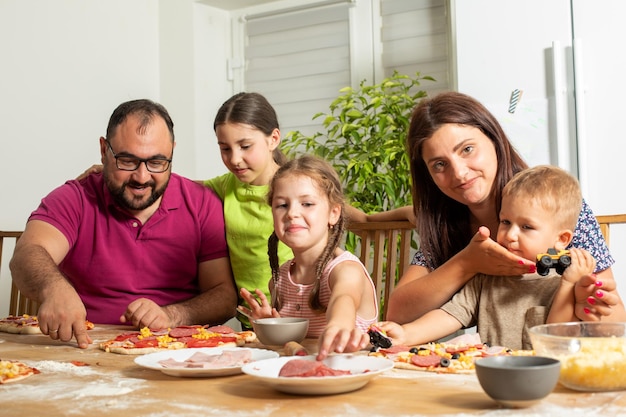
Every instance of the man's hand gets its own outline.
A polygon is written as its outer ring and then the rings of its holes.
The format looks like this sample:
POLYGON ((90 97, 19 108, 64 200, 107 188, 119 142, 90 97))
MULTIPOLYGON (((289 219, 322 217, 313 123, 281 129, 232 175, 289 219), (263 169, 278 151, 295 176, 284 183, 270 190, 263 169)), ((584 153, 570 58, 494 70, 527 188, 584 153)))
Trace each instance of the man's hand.
POLYGON ((42 302, 38 312, 38 317, 40 328, 43 334, 49 335, 52 340, 60 340, 64 342, 69 342, 75 336, 79 348, 85 349, 92 341, 87 333, 86 322, 86 310, 77 293, 71 288, 70 290, 59 292, 52 294, 42 302))
POLYGON ((132 323, 132 325, 138 328, 148 327, 148 328, 156 330, 161 329, 166 329, 170 327, 176 327, 179 323, 173 321, 168 312, 153 301, 146 298, 139 298, 129 304, 125 313, 120 318, 121 323, 132 323))

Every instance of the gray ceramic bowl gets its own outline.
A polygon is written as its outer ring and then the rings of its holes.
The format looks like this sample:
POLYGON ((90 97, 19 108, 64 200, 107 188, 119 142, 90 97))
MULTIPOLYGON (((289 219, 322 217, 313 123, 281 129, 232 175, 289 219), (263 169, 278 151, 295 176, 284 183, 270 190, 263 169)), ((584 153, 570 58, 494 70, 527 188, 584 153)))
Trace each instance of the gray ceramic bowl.
POLYGON ((561 361, 561 368, 559 382, 567 388, 582 391, 606 391, 626 389, 626 323, 606 322, 572 322, 568 323, 549 324, 532 327, 529 332, 533 348, 537 355, 552 357, 561 361))
POLYGON ((252 320, 252 326, 260 342, 266 345, 283 345, 290 341, 301 342, 306 336, 310 320, 302 318, 290 318, 282 317, 280 318, 267 318, 252 320))
POLYGON ((508 407, 529 407, 545 397, 555 388, 559 377, 560 362, 552 358, 536 356, 494 356, 485 358, 477 359, 475 363, 476 373, 481 386, 486 393, 497 402, 508 407))

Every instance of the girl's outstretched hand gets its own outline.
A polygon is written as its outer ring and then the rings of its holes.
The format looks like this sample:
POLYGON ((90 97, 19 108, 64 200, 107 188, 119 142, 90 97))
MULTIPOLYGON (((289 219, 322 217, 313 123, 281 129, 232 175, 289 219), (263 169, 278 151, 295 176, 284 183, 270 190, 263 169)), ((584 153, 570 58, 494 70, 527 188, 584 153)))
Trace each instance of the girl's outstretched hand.
POLYGON ((350 329, 341 328, 338 326, 328 325, 320 336, 318 344, 318 354, 316 359, 320 361, 324 359, 332 352, 341 353, 358 351, 364 349, 369 343, 369 337, 367 334, 356 328, 350 329))
POLYGON ((240 296, 247 302, 250 308, 243 306, 239 306, 238 309, 241 313, 252 319, 279 317, 281 316, 276 309, 272 308, 265 295, 260 289, 255 289, 256 298, 251 292, 244 288, 240 288, 240 296))

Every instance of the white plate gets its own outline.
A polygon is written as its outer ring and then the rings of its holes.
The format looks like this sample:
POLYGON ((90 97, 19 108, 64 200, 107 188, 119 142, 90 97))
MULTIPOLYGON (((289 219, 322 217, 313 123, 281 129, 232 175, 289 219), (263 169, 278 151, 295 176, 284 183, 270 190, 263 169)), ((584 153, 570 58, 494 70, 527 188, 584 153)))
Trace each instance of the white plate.
POLYGON ((315 395, 344 393, 356 390, 364 386, 373 378, 383 372, 393 368, 393 362, 388 359, 363 355, 337 354, 326 358, 323 363, 334 369, 352 371, 351 375, 315 377, 278 377, 280 370, 285 363, 296 358, 314 361, 316 356, 285 357, 263 360, 247 364, 242 367, 243 372, 268 384, 277 390, 285 393, 315 395))
POLYGON ((162 366, 159 361, 170 359, 182 362, 189 358, 195 353, 202 352, 211 355, 220 355, 223 351, 247 349, 251 351, 252 355, 252 361, 275 358, 279 356, 276 352, 270 350, 250 348, 194 348, 175 350, 170 350, 139 356, 134 359, 135 363, 143 367, 151 369, 158 370, 167 375, 179 377, 209 377, 233 375, 241 373, 241 366, 235 366, 209 369, 201 368, 167 368, 162 366))

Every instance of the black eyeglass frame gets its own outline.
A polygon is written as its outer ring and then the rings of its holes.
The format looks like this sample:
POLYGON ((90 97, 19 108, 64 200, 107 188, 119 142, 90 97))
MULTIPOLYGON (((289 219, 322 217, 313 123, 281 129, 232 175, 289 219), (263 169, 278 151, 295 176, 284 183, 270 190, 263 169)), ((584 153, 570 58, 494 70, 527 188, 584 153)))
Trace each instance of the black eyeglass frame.
POLYGON ((107 144, 109 149, 114 157, 116 161, 116 166, 119 170, 131 172, 137 170, 142 163, 146 164, 145 165, 147 170, 152 173, 162 173, 167 171, 170 167, 172 159, 162 158, 150 158, 146 159, 137 157, 133 155, 117 155, 113 149, 108 139, 104 140, 107 144), (119 158, 127 158, 127 162, 130 163, 133 159, 135 163, 135 167, 131 169, 127 167, 120 167, 119 162, 119 158), (150 167, 148 163, 162 163, 167 162, 162 170, 156 170, 150 167))

